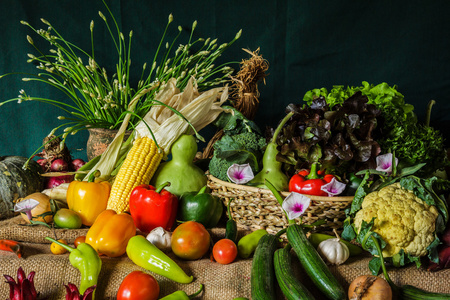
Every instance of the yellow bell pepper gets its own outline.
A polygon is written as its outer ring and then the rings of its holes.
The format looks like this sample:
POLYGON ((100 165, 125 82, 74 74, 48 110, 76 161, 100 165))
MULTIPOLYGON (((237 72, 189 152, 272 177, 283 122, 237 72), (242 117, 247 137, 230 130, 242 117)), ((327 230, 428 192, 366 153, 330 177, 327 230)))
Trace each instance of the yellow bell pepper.
POLYGON ((136 235, 136 227, 132 217, 127 213, 116 213, 114 210, 106 209, 98 216, 94 223, 90 228, 86 236, 86 243, 90 244, 99 254, 103 254, 109 257, 117 257, 123 255, 126 251, 127 244, 130 238, 136 235))
POLYGON ((110 183, 106 181, 102 181, 94 182, 95 176, 99 172, 93 172, 87 181, 72 181, 69 185, 67 192, 67 202, 69 209, 73 210, 79 213, 81 217, 83 225, 90 226, 92 225, 99 214, 107 208, 107 204, 111 189, 110 183))

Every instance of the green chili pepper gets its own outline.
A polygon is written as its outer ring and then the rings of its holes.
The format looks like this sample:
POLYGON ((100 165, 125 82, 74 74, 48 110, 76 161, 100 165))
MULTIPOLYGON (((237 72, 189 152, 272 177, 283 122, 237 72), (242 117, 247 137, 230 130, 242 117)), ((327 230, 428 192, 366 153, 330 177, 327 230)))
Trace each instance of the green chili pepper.
POLYGON ((230 198, 227 208, 227 212, 228 218, 226 225, 226 227, 225 238, 228 239, 232 240, 235 244, 237 241, 237 236, 238 234, 237 225, 236 221, 232 217, 230 205, 233 199, 234 198, 230 198))
POLYGON ((193 276, 188 276, 181 267, 168 256, 144 237, 140 235, 136 235, 129 240, 126 248, 126 252, 129 258, 137 265, 145 269, 165 277, 179 283, 189 283, 193 281, 193 276))
POLYGON ((177 291, 160 299, 161 300, 187 300, 191 299, 195 297, 201 293, 203 289, 203 285, 201 283, 200 288, 198 291, 191 295, 187 295, 186 292, 182 291, 177 291))
MULTIPOLYGON (((79 289, 80 294, 84 294, 85 291, 90 287, 97 285, 98 277, 102 266, 102 262, 96 250, 90 245, 86 243, 82 243, 77 246, 77 248, 73 248, 47 236, 46 239, 55 243, 66 249, 70 252, 69 260, 73 267, 77 268, 81 272, 81 277, 79 289)), ((93 300, 95 295, 94 293, 92 298, 93 300)))
POLYGON ((199 192, 186 192, 179 198, 177 218, 181 221, 195 221, 202 224, 207 228, 213 228, 218 224, 223 212, 223 206, 222 202, 218 197, 214 196, 206 191, 208 187, 204 186, 199 192))
POLYGON ((255 251, 259 241, 264 235, 268 234, 268 232, 264 229, 258 229, 251 233, 246 235, 240 239, 237 246, 238 246, 238 253, 241 258, 249 258, 253 253, 255 251))

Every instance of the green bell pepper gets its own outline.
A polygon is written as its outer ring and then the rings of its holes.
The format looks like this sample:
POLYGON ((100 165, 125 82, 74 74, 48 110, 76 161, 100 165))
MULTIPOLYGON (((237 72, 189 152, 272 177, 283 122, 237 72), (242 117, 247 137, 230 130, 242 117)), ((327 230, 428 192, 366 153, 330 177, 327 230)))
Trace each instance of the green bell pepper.
MULTIPOLYGON (((70 263, 76 268, 80 271, 81 275, 79 290, 80 294, 84 294, 85 291, 90 287, 97 285, 98 277, 100 273, 102 262, 96 250, 90 245, 86 243, 82 243, 78 245, 75 249, 69 246, 49 237, 44 238, 55 243, 56 243, 70 252, 69 259, 70 263)), ((92 299, 94 299, 95 294, 93 294, 92 299)))
POLYGON ((203 289, 203 285, 201 283, 200 288, 198 291, 191 295, 187 295, 186 292, 182 291, 177 291, 160 299, 161 300, 187 300, 191 299, 195 297, 201 293, 203 289))
POLYGON ((185 193, 180 197, 178 205, 178 220, 183 221, 195 221, 205 226, 205 228, 211 228, 215 227, 218 223, 222 215, 223 211, 223 204, 219 198, 210 194, 206 192, 207 186, 204 186, 198 193, 194 192, 189 192, 185 193))

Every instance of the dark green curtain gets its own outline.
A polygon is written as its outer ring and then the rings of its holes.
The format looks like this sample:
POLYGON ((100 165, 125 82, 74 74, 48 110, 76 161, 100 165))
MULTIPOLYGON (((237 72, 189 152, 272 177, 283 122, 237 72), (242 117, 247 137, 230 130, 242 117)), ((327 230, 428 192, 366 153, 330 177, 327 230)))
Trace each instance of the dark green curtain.
MULTIPOLYGON (((431 98, 437 101, 432 113, 431 125, 441 130, 448 141, 449 137, 450 79, 450 2, 446 1, 214 1, 207 0, 187 1, 105 0, 126 36, 133 29, 132 65, 138 79, 143 63, 152 60, 170 13, 175 17, 168 35, 169 40, 177 34, 178 24, 184 29, 179 43, 186 42, 193 22, 198 21, 195 37, 218 38, 220 43, 230 41, 240 29, 244 30, 242 36, 219 60, 223 62, 232 61, 239 62, 249 56, 241 48, 253 50, 260 48, 260 52, 270 63, 266 85, 260 85, 260 106, 255 120, 260 127, 273 126, 282 118, 286 106, 290 103, 300 103, 307 90, 323 87, 330 88, 334 85, 361 85, 362 80, 375 84, 383 82, 397 86, 407 102, 413 104, 420 121, 424 121, 426 105, 431 98)), ((39 19, 45 18, 68 40, 90 52, 90 21, 95 21, 94 33, 96 60, 113 73, 117 55, 105 26, 98 14, 99 9, 106 14, 106 9, 101 0, 68 1, 64 0, 2 0, 0 4, 0 17, 4 27, 0 32, 0 73, 21 72, 37 74, 38 70, 33 64, 27 63, 27 53, 38 54, 25 37, 29 34, 40 49, 48 49, 48 45, 28 28, 19 23, 24 20, 36 28, 47 28, 39 19)), ((43 138, 61 122, 56 118, 64 113, 58 108, 34 102, 8 103, 0 107, 1 128, 0 133, 0 156, 7 155, 30 156, 42 143, 43 138)), ((22 88, 30 95, 66 101, 64 95, 48 85, 21 81, 26 75, 14 75, 0 78, 0 101, 16 97, 22 88)), ((86 158, 85 146, 88 135, 86 130, 68 138, 68 145, 74 157, 86 158)), ((206 138, 213 133, 213 129, 203 131, 206 138)))

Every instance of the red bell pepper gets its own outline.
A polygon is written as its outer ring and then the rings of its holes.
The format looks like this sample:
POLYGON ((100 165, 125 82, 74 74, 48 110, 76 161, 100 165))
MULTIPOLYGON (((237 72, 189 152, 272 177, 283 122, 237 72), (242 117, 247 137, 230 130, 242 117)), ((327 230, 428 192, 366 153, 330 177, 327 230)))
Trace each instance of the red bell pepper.
POLYGON ((322 177, 317 173, 324 173, 317 169, 317 163, 313 163, 310 170, 302 170, 296 174, 291 177, 289 184, 289 192, 295 192, 303 194, 321 196, 329 196, 326 192, 321 190, 322 186, 330 182, 336 176, 329 174, 327 174, 322 177))
POLYGON ((148 233, 153 229, 157 227, 162 227, 167 230, 171 230, 176 218, 178 205, 178 197, 163 188, 170 183, 166 182, 156 188, 150 185, 141 185, 134 188, 131 193, 129 202, 130 206, 130 213, 137 228, 143 232, 148 233))

